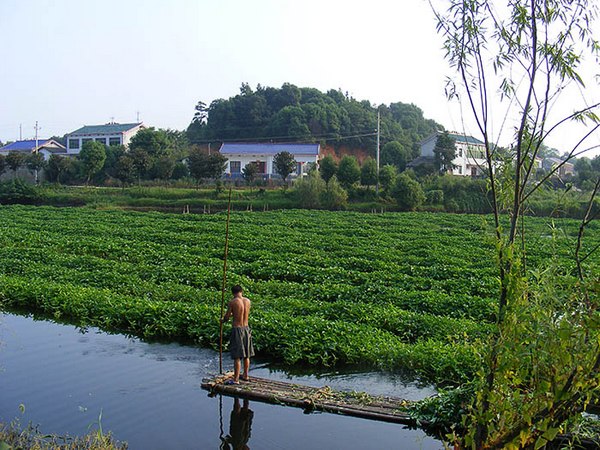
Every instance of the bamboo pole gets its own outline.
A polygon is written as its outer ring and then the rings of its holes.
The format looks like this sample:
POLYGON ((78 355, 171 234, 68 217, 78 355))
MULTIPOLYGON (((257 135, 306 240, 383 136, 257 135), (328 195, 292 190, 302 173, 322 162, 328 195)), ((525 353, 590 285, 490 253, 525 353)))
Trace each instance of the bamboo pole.
POLYGON ((223 372, 223 359, 222 355, 223 339, 223 323, 222 319, 224 314, 225 294, 227 271, 228 242, 229 238, 229 227, 230 219, 231 199, 232 189, 230 186, 229 193, 227 213, 226 229, 225 242, 224 257, 223 272, 222 291, 221 306, 221 312, 219 321, 220 325, 220 329, 219 334, 220 338, 219 343, 219 373, 222 374, 223 372))

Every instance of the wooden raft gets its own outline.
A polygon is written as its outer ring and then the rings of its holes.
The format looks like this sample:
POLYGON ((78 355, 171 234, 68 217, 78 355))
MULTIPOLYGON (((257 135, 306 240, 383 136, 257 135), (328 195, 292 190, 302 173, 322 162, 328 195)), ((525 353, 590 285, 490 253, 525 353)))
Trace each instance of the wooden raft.
POLYGON ((267 403, 280 404, 303 408, 307 413, 314 410, 347 415, 381 421, 406 424, 415 424, 405 411, 405 407, 411 402, 400 398, 385 396, 373 396, 360 392, 347 392, 334 390, 327 386, 319 388, 272 380, 256 377, 250 377, 248 382, 240 381, 239 385, 227 385, 223 383, 232 377, 231 373, 203 379, 201 387, 213 393, 219 393, 230 396, 236 396, 267 403))

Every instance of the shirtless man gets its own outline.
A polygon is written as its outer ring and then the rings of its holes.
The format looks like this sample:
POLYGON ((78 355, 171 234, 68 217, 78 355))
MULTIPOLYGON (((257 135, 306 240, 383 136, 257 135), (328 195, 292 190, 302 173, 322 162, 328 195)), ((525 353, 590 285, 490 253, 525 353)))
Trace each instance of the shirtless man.
POLYGON ((234 374, 233 383, 238 384, 240 379, 241 359, 244 359, 244 369, 241 378, 244 381, 248 381, 248 373, 250 362, 250 357, 254 356, 254 352, 251 331, 248 325, 248 319, 251 306, 250 300, 243 296, 243 291, 241 286, 237 285, 232 287, 233 298, 229 303, 227 311, 223 317, 221 322, 225 322, 233 315, 233 325, 230 338, 230 351, 232 359, 234 359, 234 374))

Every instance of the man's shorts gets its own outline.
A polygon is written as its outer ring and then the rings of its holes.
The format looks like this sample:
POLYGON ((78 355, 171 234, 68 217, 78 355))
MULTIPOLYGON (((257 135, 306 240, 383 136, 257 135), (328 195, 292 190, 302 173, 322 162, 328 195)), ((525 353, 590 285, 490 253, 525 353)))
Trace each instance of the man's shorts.
POLYGON ((230 353, 232 359, 245 358, 249 358, 255 355, 252 340, 251 329, 246 325, 245 327, 233 327, 231 331, 230 340, 230 353))

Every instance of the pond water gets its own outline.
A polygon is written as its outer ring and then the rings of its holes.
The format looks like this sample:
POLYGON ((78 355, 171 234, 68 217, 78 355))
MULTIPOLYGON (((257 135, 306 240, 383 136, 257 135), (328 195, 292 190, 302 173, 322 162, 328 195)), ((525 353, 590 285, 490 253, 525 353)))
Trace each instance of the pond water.
MULTIPOLYGON (((118 441, 126 441, 131 449, 205 449, 236 448, 244 440, 249 449, 441 449, 442 444, 419 430, 408 430, 404 426, 326 413, 305 414, 299 409, 250 401, 245 411, 243 401, 234 412, 235 399, 228 397, 210 397, 200 387, 201 378, 218 372, 218 354, 211 350, 175 344, 146 343, 123 335, 111 335, 93 328, 83 331, 75 327, 13 314, 0 314, 0 422, 7 423, 17 419, 23 424, 39 425, 40 432, 64 435, 81 435, 98 428, 99 421, 104 432, 110 430, 118 441), (223 446, 221 438, 226 436, 230 446, 223 446)), ((317 376, 292 375, 263 364, 253 364, 251 375, 306 384, 392 395, 412 399, 420 399, 435 392, 391 374, 371 373, 321 374, 317 376)), ((231 361, 224 355, 225 369, 230 369, 231 361)))

